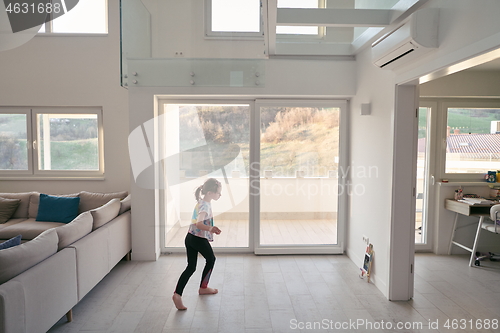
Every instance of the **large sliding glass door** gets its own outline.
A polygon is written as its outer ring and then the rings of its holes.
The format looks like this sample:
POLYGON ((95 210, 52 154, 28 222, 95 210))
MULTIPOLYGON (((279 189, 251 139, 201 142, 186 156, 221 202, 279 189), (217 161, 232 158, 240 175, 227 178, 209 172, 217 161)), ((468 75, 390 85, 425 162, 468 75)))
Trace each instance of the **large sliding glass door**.
POLYGON ((343 186, 342 181, 338 176, 342 167, 343 158, 341 148, 341 115, 342 105, 337 102, 321 103, 309 101, 259 101, 255 104, 260 115, 260 206, 257 250, 273 253, 280 252, 285 248, 288 254, 291 247, 300 252, 312 249, 314 253, 322 247, 331 252, 335 246, 339 250, 341 242, 339 219, 341 199, 343 186))
POLYGON ((346 102, 330 101, 315 102, 311 101, 266 101, 227 102, 163 101, 163 114, 159 117, 160 147, 164 156, 161 173, 165 186, 161 192, 160 205, 163 251, 168 252, 184 251, 184 240, 195 203, 194 190, 210 176, 219 180, 223 183, 222 197, 212 204, 216 224, 224 231, 214 238, 213 246, 227 252, 244 251, 259 253, 343 253, 343 245, 345 180, 338 176, 345 174, 345 151, 342 147, 345 139, 341 124, 346 102))

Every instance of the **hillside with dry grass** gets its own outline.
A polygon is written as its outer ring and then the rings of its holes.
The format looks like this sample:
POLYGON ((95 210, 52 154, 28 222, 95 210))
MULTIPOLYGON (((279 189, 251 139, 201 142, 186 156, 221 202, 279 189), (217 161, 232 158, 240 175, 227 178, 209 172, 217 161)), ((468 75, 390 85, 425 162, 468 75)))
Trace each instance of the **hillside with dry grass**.
MULTIPOLYGON (((339 130, 339 109, 335 108, 275 107, 263 107, 261 111, 261 170, 273 170, 275 177, 295 177, 295 170, 304 170, 307 176, 326 176, 329 170, 337 170, 337 165, 339 130)), ((248 173, 249 169, 250 113, 249 106, 187 106, 180 109, 180 120, 181 150, 193 144, 203 138, 214 147, 220 146, 221 151, 229 144, 239 145, 248 173)))

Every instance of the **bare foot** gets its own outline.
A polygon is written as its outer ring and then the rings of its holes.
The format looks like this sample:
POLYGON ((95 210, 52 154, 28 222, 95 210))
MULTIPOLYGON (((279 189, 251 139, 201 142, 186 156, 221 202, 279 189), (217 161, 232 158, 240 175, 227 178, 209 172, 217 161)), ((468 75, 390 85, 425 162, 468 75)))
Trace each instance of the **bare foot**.
POLYGON ((208 288, 209 287, 205 288, 199 288, 199 295, 216 294, 218 293, 218 289, 212 288, 208 288))
POLYGON ((172 297, 172 299, 176 308, 179 310, 185 310, 188 308, 183 305, 182 298, 179 294, 175 293, 174 294, 172 297))

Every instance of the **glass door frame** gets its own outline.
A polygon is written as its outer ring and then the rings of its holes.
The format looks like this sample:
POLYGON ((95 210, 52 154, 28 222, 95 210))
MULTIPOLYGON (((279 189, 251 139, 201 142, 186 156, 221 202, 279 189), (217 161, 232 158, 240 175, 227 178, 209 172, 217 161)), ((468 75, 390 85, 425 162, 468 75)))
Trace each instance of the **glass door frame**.
MULTIPOLYGON (((158 99, 158 116, 163 114, 164 105, 169 104, 248 104, 250 108, 250 141, 249 204, 249 246, 233 248, 214 248, 214 253, 254 253, 258 255, 271 254, 343 254, 345 250, 345 234, 347 219, 347 207, 348 203, 347 190, 338 195, 337 244, 329 245, 279 246, 260 246, 260 199, 259 195, 260 183, 260 170, 256 166, 260 161, 260 106, 273 106, 336 107, 340 108, 339 137, 339 167, 346 171, 349 164, 348 153, 349 142, 348 131, 348 100, 303 99, 299 100, 289 99, 268 99, 221 97, 212 99, 205 97, 163 97, 158 99)), ((158 206, 156 210, 160 223, 159 228, 160 248, 162 253, 184 253, 184 247, 174 248, 165 246, 165 208, 162 203, 166 203, 166 194, 165 189, 157 189, 156 202, 158 206)), ((155 130, 157 131, 158 147, 159 151, 163 151, 165 142, 160 138, 160 134, 164 132, 163 124, 157 121, 155 130)), ((159 183, 164 185, 164 164, 160 163, 160 170, 156 171, 159 183)), ((339 187, 346 187, 349 176, 343 178, 344 172, 340 172, 339 177, 339 187)))
MULTIPOLYGON (((158 115, 164 114, 164 106, 168 104, 195 104, 206 105, 215 104, 219 105, 228 104, 238 104, 249 105, 250 113, 250 132, 252 129, 252 115, 254 111, 254 100, 238 98, 223 98, 211 99, 206 97, 200 98, 192 97, 181 97, 177 98, 158 98, 158 115)), ((166 247, 165 241, 166 223, 165 208, 166 210, 166 194, 165 189, 159 189, 157 197, 160 199, 156 202, 159 206, 157 213, 159 214, 160 248, 162 253, 185 253, 185 247, 166 247)), ((247 247, 213 247, 214 253, 253 253, 253 235, 251 218, 249 218, 248 228, 249 242, 247 247)), ((165 141, 161 139, 161 134, 165 130, 162 123, 158 122, 157 134, 158 140, 158 149, 163 152, 165 141)), ((160 184, 165 184, 164 174, 164 164, 161 162, 161 169, 157 173, 160 184)), ((249 211, 251 211, 251 198, 250 196, 249 211)), ((251 135, 250 137, 250 146, 251 144, 251 135)), ((250 160, 251 163, 251 155, 250 160)))
MULTIPOLYGON (((254 241, 254 253, 259 255, 274 254, 342 254, 344 251, 345 228, 347 219, 347 191, 342 191, 338 196, 337 237, 337 244, 327 245, 282 245, 278 246, 264 245, 260 245, 260 196, 255 192, 260 192, 260 184, 261 176, 258 168, 251 168, 250 176, 251 180, 250 209, 251 225, 253 225, 254 241)), ((253 146, 250 150, 251 160, 260 162, 260 109, 262 107, 276 106, 287 107, 309 107, 340 108, 339 135, 339 167, 342 170, 347 170, 348 162, 348 121, 347 112, 348 104, 346 100, 292 99, 256 99, 255 104, 254 112, 251 124, 259 124, 251 129, 251 134, 250 139, 253 146)), ((340 178, 346 173, 342 172, 339 175, 339 188, 345 188, 347 184, 348 178, 340 178)))
POLYGON ((426 136, 427 137, 425 149, 426 153, 425 163, 423 196, 424 198, 422 212, 422 226, 426 225, 422 229, 422 235, 423 243, 415 243, 415 252, 427 252, 432 250, 433 238, 434 219, 436 206, 435 203, 436 169, 437 165, 436 158, 438 155, 439 146, 438 142, 440 142, 437 131, 439 121, 438 102, 422 99, 419 102, 419 107, 427 108, 427 120, 426 127, 427 131, 426 136))

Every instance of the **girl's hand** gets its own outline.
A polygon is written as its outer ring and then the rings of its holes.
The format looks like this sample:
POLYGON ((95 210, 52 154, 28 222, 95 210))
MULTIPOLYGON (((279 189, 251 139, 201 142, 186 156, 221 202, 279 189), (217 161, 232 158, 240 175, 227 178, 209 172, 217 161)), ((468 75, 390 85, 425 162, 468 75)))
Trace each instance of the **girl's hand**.
POLYGON ((221 231, 218 227, 214 226, 213 226, 210 231, 213 233, 217 234, 218 236, 221 232, 221 231))

